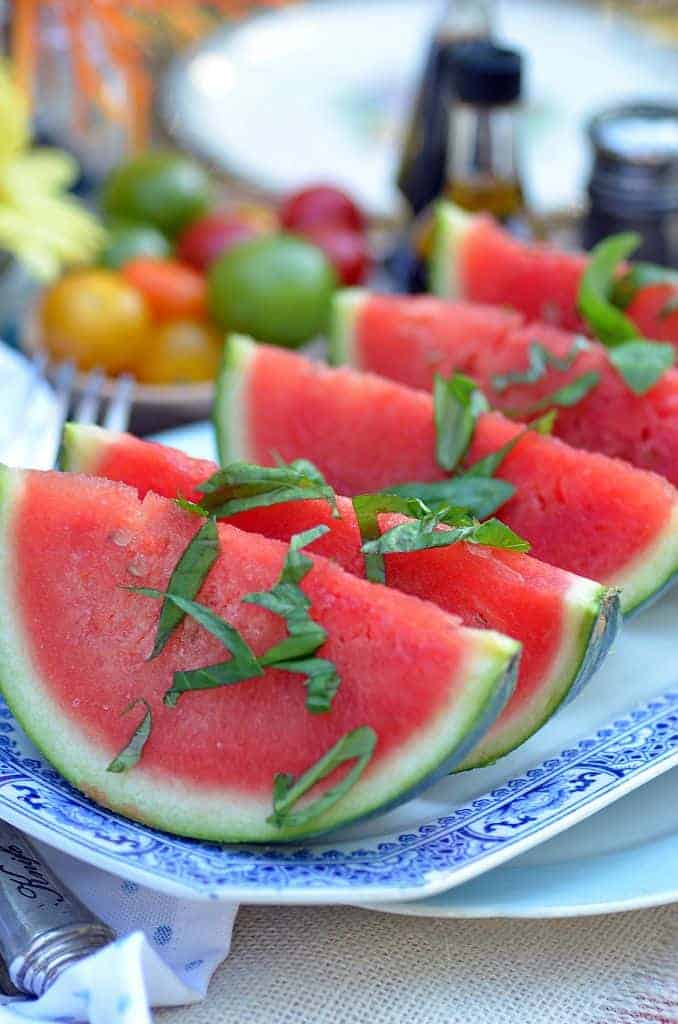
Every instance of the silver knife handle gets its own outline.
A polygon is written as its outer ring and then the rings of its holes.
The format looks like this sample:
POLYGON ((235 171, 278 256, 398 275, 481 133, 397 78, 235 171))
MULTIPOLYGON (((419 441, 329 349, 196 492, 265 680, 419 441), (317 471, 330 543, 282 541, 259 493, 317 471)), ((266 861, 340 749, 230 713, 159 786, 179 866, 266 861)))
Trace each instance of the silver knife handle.
POLYGON ((6 965, 12 983, 21 991, 37 997, 43 994, 66 968, 111 942, 115 937, 112 931, 81 903, 73 893, 57 878, 25 836, 5 822, 0 821, 0 955, 6 965))

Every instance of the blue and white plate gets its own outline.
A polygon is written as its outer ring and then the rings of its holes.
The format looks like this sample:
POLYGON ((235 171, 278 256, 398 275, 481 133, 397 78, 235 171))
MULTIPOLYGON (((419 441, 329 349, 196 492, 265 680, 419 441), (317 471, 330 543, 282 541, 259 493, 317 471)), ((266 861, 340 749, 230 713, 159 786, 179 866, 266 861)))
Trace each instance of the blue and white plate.
MULTIPOLYGON (((36 753, 5 707, 0 704, 0 814, 44 842, 105 869, 175 895, 246 902, 343 903, 380 904, 433 897, 481 875, 549 839, 678 764, 678 652, 675 641, 678 594, 674 593, 627 626, 622 638, 591 686, 525 745, 492 767, 442 779, 422 796, 397 810, 317 842, 275 847, 225 846, 177 838, 145 827, 105 811, 74 790, 36 753)), ((198 424, 165 437, 194 454, 210 456, 211 434, 207 424, 198 424)), ((665 800, 665 830, 676 833, 676 802, 665 800)), ((440 902, 428 905, 428 912, 444 912, 440 902)))

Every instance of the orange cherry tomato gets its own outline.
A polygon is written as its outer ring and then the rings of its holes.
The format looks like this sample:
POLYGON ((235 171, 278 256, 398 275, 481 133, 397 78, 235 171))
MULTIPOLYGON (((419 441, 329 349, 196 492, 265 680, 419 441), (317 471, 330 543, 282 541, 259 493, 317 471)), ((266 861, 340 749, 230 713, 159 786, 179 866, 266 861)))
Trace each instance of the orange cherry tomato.
POLYGON ((138 379, 144 383, 156 385, 167 385, 198 382, 215 379, 223 347, 223 335, 207 323, 195 320, 179 319, 159 324, 149 332, 147 345, 137 361, 135 368, 138 379))
POLYGON ((122 273, 127 282, 134 287, 143 295, 156 318, 162 320, 185 318, 199 319, 205 314, 206 304, 206 283, 204 277, 193 268, 174 260, 140 257, 129 262, 122 269, 122 273))
POLYGON ((58 359, 72 359, 80 369, 86 370, 98 366, 113 375, 131 367, 144 344, 150 321, 150 317, 144 297, 115 271, 103 269, 73 271, 62 278, 45 291, 41 304, 41 324, 43 341, 52 355, 58 359))

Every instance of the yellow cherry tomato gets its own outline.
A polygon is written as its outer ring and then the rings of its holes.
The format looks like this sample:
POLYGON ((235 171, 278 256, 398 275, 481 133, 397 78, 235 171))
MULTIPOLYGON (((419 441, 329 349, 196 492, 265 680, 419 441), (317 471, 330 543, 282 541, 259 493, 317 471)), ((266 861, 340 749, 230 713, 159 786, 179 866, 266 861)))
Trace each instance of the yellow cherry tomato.
POLYGON ((215 379, 223 346, 223 335, 207 323, 197 320, 182 319, 163 322, 149 333, 145 350, 136 363, 135 368, 138 379, 145 384, 166 385, 201 382, 215 379))
POLYGON ((144 297, 116 272, 104 269, 92 269, 73 272, 62 278, 45 292, 41 308, 42 333, 44 344, 56 359, 72 359, 80 369, 86 370, 98 366, 113 375, 129 368, 137 360, 139 351, 143 348, 150 323, 150 317, 144 297))

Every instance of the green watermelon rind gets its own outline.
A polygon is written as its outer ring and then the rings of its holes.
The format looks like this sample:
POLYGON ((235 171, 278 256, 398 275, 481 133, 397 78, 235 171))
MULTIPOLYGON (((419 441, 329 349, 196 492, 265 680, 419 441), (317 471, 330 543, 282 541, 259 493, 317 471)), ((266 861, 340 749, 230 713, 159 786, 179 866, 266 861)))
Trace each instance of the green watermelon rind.
POLYGON ((347 288, 338 290, 333 296, 328 343, 328 360, 330 365, 337 366, 346 364, 360 370, 361 366, 357 345, 356 325, 362 309, 371 296, 368 290, 361 288, 347 288))
POLYGON ((622 571, 613 576, 608 582, 622 591, 622 610, 625 617, 637 613, 656 601, 678 581, 678 500, 673 503, 666 525, 646 548, 622 571))
POLYGON ((22 473, 0 467, 0 690, 18 723, 55 768, 71 783, 101 804, 154 827, 199 839, 236 842, 281 842, 318 834, 396 806, 453 768, 465 757, 504 707, 515 686, 520 645, 498 633, 468 629, 469 651, 463 669, 463 688, 458 677, 451 683, 449 702, 423 734, 421 730, 407 743, 381 762, 377 771, 358 783, 341 801, 305 828, 281 830, 264 822, 271 810, 270 802, 236 793, 206 792, 203 783, 195 789, 178 780, 160 780, 144 772, 142 762, 129 772, 116 774, 105 771, 112 755, 84 735, 83 729, 66 719, 63 708, 50 698, 31 659, 30 644, 17 611, 12 588, 17 577, 11 540, 13 513, 21 494, 22 473))
POLYGON ((431 256, 429 262, 429 289, 436 296, 449 300, 463 298, 464 292, 459 274, 459 251, 466 236, 473 226, 475 218, 450 202, 442 200, 436 204, 431 256))
POLYGON ((489 765, 518 747, 538 731, 564 703, 568 703, 577 696, 595 673, 606 656, 618 633, 621 625, 619 591, 579 577, 570 587, 564 597, 563 608, 564 620, 558 654, 550 672, 548 686, 541 688, 530 703, 519 706, 510 722, 501 722, 501 730, 497 735, 492 728, 457 770, 464 771, 489 765))
POLYGON ((251 457, 248 441, 247 407, 242 395, 247 388, 248 368, 256 353, 256 342, 247 336, 233 333, 227 336, 224 346, 220 367, 216 381, 214 405, 212 415, 214 425, 219 462, 223 466, 238 460, 248 461, 251 457))
POLYGON ((67 422, 64 426, 63 431, 58 463, 62 471, 96 475, 97 467, 101 464, 102 458, 106 448, 120 443, 124 435, 110 431, 94 425, 67 422))

